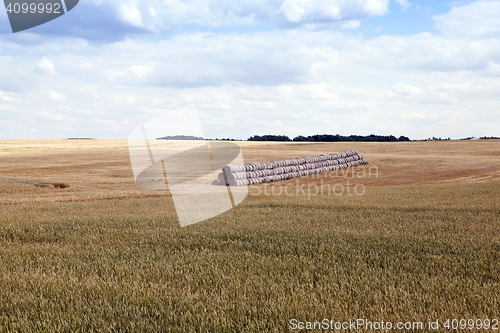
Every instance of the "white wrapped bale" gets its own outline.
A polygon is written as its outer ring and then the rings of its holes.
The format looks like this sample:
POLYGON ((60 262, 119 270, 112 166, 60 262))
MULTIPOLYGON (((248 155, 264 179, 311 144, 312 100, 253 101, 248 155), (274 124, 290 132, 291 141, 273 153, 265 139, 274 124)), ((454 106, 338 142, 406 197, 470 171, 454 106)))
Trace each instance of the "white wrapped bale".
POLYGON ((244 165, 228 165, 223 168, 223 173, 220 173, 217 180, 213 182, 214 186, 217 182, 221 185, 242 186, 305 176, 312 174, 336 170, 367 163, 363 156, 355 150, 351 150, 340 153, 299 158, 274 161, 263 163, 255 163, 244 165))
POLYGON ((232 186, 244 186, 249 185, 249 183, 247 179, 239 179, 237 180, 233 180, 229 181, 229 185, 232 186))
POLYGON ((236 180, 240 179, 244 179, 248 178, 246 172, 234 172, 236 173, 232 173, 226 174, 226 177, 228 181, 236 180))
POLYGON ((266 183, 267 182, 271 182, 276 180, 276 177, 275 179, 274 175, 270 176, 268 176, 264 177, 266 183))
POLYGON ((219 182, 223 182, 225 183, 226 178, 225 178, 223 173, 219 173, 217 179, 219 182))
POLYGON ((231 173, 238 172, 244 172, 245 170, 245 166, 243 165, 228 165, 223 168, 223 172, 227 175, 231 173))

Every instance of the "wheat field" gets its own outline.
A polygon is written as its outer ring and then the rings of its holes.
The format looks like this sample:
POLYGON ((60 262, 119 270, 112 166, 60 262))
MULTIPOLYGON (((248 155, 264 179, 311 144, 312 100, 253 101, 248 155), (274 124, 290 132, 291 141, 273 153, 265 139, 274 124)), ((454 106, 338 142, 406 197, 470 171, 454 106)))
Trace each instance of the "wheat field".
POLYGON ((246 163, 315 155, 357 149, 369 161, 368 165, 351 169, 345 173, 316 175, 280 182, 295 194, 276 193, 273 182, 250 187, 248 197, 234 209, 209 220, 183 228, 179 226, 169 191, 149 191, 135 187, 125 140, 63 140, 59 141, 0 141, 0 332, 293 332, 290 323, 293 319, 303 322, 324 320, 344 321, 361 318, 374 321, 409 322, 454 319, 500 319, 500 140, 382 143, 240 143, 246 163), (331 185, 312 193, 320 185, 331 185))

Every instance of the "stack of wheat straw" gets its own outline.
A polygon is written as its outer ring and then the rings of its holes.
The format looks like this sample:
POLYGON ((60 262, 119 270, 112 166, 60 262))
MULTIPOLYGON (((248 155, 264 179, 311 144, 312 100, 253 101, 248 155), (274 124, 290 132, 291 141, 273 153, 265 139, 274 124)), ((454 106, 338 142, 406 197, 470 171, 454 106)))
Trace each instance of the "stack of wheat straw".
POLYGON ((243 165, 228 165, 223 168, 223 172, 219 173, 218 179, 213 181, 212 185, 221 185, 240 186, 256 184, 288 179, 318 173, 332 171, 368 163, 356 150, 351 150, 345 152, 333 154, 285 160, 274 161, 265 163, 255 163, 243 165))

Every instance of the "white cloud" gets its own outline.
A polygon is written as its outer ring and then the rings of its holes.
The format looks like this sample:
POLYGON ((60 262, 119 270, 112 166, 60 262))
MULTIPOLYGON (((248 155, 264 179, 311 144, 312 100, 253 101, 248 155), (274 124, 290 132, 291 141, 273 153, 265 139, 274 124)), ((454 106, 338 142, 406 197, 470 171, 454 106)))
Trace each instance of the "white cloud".
MULTIPOLYGON (((357 21, 386 14, 389 10, 389 0, 222 0, 150 0, 146 1, 130 0, 88 0, 79 2, 77 9, 58 19, 29 31, 36 37, 38 32, 57 31, 61 34, 99 42, 111 42, 125 39, 132 34, 138 36, 155 32, 170 33, 180 27, 190 24, 208 28, 254 26, 261 24, 277 24, 277 28, 297 28, 305 25, 316 24, 315 28, 328 29, 352 29, 359 25, 357 21), (334 24, 340 21, 350 21, 350 24, 334 24)), ((33 40, 23 40, 16 38, 17 43, 33 43, 33 40)), ((25 39, 30 34, 23 34, 25 39)))
POLYGON ((217 86, 227 84, 255 84, 274 85, 287 82, 301 82, 306 78, 312 59, 318 56, 313 50, 308 50, 307 45, 317 45, 317 42, 323 43, 319 35, 307 41, 307 36, 312 37, 312 33, 292 30, 269 33, 254 33, 245 35, 231 34, 188 34, 160 42, 129 41, 116 43, 108 48, 113 54, 129 54, 129 57, 117 57, 114 61, 104 64, 93 63, 97 65, 94 71, 100 71, 99 66, 107 66, 102 70, 110 84, 115 85, 191 87, 204 86, 217 86), (279 47, 281 51, 270 58, 269 54, 272 49, 279 47), (298 48, 298 37, 302 42, 302 47, 298 48), (141 53, 133 54, 136 49, 141 49, 141 53))
POLYGON ((391 70, 395 69, 416 70, 434 72, 457 71, 485 71, 491 63, 499 61, 498 51, 500 47, 500 39, 458 39, 427 33, 421 33, 409 36, 382 36, 356 43, 352 43, 350 48, 344 49, 343 55, 357 62, 357 69, 361 70, 367 67, 372 68, 376 64, 382 70, 391 70), (369 62, 366 61, 369 55, 369 62))
POLYGON ((143 26, 143 22, 141 13, 138 8, 137 4, 133 4, 127 5, 126 3, 122 3, 120 7, 120 14, 123 20, 128 23, 135 26, 143 26))
POLYGON ((413 86, 398 82, 399 83, 396 83, 394 87, 390 89, 390 91, 397 94, 406 95, 419 95, 423 94, 423 92, 421 88, 416 86, 413 86))
POLYGON ((37 63, 35 71, 40 74, 47 75, 55 75, 56 73, 55 67, 53 63, 45 56, 37 63))
POLYGON ((53 101, 58 102, 63 102, 66 100, 64 95, 63 94, 58 92, 54 90, 51 90, 47 91, 47 93, 48 97, 53 101))
POLYGON ((1 71, 0 80, 0 90, 11 92, 25 92, 36 87, 38 80, 37 75, 34 75, 33 67, 35 67, 36 61, 40 58, 37 56, 35 60, 32 58, 28 60, 24 57, 0 56, 0 67, 1 71))
POLYGON ((396 0, 396 1, 400 6, 402 10, 402 11, 406 11, 410 9, 412 5, 412 3, 407 0, 396 0))
POLYGON ((356 0, 352 1, 338 0, 286 0, 281 4, 280 11, 289 22, 298 24, 307 23, 322 23, 334 21, 360 19, 376 16, 381 16, 388 12, 388 0, 356 0))
POLYGON ((42 110, 38 112, 34 115, 35 120, 37 118, 47 119, 60 122, 65 120, 63 115, 51 112, 47 112, 46 110, 42 110))
POLYGON ((304 21, 314 21, 323 19, 334 20, 338 20, 342 19, 340 7, 335 2, 306 0, 287 0, 281 5, 281 10, 287 19, 291 22, 296 23, 300 23, 304 21))
MULTIPOLYGON (((386 1, 337 1, 312 3, 297 0, 298 11, 278 14, 307 29, 279 29, 246 33, 183 33, 167 38, 133 38, 97 46, 78 39, 48 39, 42 44, 1 44, 5 48, 14 48, 18 56, 0 57, 3 72, 0 78, 0 89, 7 92, 0 96, 0 109, 9 111, 20 123, 34 114, 38 114, 27 127, 35 134, 15 126, 2 131, 6 137, 36 137, 53 130, 51 137, 85 136, 94 137, 124 137, 141 122, 161 112, 195 104, 200 111, 207 136, 245 138, 254 134, 276 133, 293 136, 319 133, 408 135, 413 138, 439 136, 498 135, 500 100, 500 39, 492 37, 476 39, 457 35, 426 33, 366 38, 359 34, 343 33, 340 27, 359 26, 359 18, 384 13, 386 1), (66 130, 49 121, 61 119, 63 114, 66 130), (319 12, 330 7, 339 8, 338 16, 334 11, 319 12), (26 89, 12 93, 14 83, 26 89), (335 25, 335 30, 319 29, 325 25, 335 25), (58 75, 41 76, 35 73, 56 74, 55 63, 58 75)), ((141 2, 124 1, 125 6, 136 6, 141 13, 142 24, 149 28, 166 29, 166 18, 178 13, 174 23, 193 21, 208 24, 209 19, 214 18, 213 24, 228 24, 228 19, 243 24, 276 18, 283 1, 230 2, 221 0, 177 2, 173 0, 143 11, 141 2), (158 18, 156 23, 148 22, 147 15, 158 18)), ((117 22, 131 26, 134 20, 120 17, 117 22)), ((450 23, 453 10, 444 16, 450 23)))
POLYGON ((500 1, 476 1, 466 5, 454 7, 446 14, 432 16, 436 26, 445 36, 460 38, 476 38, 480 37, 485 38, 496 38, 500 37, 500 1))
POLYGON ((13 97, 16 95, 12 93, 8 93, 1 91, 0 92, 0 100, 4 102, 11 103, 15 102, 17 103, 21 101, 21 99, 19 98, 13 97))
POLYGON ((359 3, 363 5, 363 7, 370 16, 380 16, 385 14, 389 11, 388 6, 389 4, 389 0, 366 0, 362 1, 358 0, 359 3))
POLYGON ((360 21, 354 20, 349 20, 347 21, 343 21, 340 27, 343 30, 353 30, 358 29, 361 25, 360 21))

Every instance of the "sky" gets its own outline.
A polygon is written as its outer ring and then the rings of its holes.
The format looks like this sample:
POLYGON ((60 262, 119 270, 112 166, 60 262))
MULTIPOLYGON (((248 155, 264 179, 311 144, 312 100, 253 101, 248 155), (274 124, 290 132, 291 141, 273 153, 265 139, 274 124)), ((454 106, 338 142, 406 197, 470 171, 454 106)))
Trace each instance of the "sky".
POLYGON ((206 138, 246 139, 252 135, 277 134, 291 136, 321 134, 404 135, 414 139, 483 136, 500 136, 500 1, 370 0, 82 0, 73 10, 55 20, 22 32, 12 33, 4 7, 0 11, 0 139, 62 139, 70 137, 88 137, 106 139, 125 139, 138 125, 165 113, 193 105, 197 108, 206 138))

